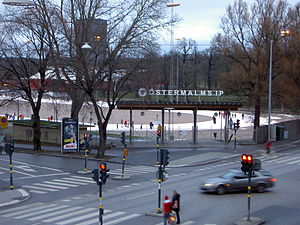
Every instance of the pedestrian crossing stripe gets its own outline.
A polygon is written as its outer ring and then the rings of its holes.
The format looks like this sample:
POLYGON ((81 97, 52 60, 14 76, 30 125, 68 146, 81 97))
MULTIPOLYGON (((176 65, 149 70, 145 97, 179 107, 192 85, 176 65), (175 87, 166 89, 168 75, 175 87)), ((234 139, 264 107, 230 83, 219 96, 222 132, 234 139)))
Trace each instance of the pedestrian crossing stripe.
MULTIPOLYGON (((0 210, 0 217, 3 217, 17 219, 21 219, 31 221, 48 223, 60 225, 64 225, 73 224, 82 225, 97 224, 100 222, 98 217, 99 213, 98 209, 94 208, 86 208, 79 206, 75 206, 56 204, 48 204, 40 202, 8 209, 0 210)), ((103 216, 103 221, 108 225, 120 224, 125 221, 141 216, 143 214, 129 214, 125 212, 119 212, 121 211, 114 212, 108 209, 105 209, 105 213, 103 216)))
MULTIPOLYGON (((193 221, 185 221, 187 222, 182 222, 179 224, 184 225, 191 225, 196 223, 193 221)), ((157 225, 164 225, 164 222, 159 222, 161 223, 154 224, 157 225)), ((216 225, 214 224, 213 224, 211 225, 216 225)))

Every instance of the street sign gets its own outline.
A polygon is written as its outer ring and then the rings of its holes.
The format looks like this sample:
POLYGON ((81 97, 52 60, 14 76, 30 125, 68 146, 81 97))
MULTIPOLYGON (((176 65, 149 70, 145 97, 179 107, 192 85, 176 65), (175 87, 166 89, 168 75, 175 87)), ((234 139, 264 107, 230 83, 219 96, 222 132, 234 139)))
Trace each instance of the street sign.
POLYGON ((1 116, 0 119, 0 125, 3 129, 7 129, 8 127, 8 120, 6 116, 1 116))

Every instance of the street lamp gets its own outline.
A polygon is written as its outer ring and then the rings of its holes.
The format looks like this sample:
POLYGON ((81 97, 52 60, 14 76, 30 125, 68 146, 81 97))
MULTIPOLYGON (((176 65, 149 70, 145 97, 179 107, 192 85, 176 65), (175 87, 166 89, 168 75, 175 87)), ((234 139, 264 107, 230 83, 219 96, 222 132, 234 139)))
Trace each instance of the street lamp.
MULTIPOLYGON (((169 89, 172 89, 173 87, 173 75, 174 77, 173 71, 174 61, 172 53, 173 46, 174 40, 174 30, 173 32, 174 26, 173 22, 174 16, 174 7, 180 6, 180 3, 174 3, 173 0, 171 2, 171 3, 166 4, 166 6, 171 8, 171 20, 170 41, 170 55, 171 59, 170 66, 170 76, 169 89)), ((170 95, 170 99, 172 102, 172 95, 170 95)))
POLYGON ((272 141, 271 140, 271 104, 272 98, 271 100, 272 94, 272 60, 273 62, 272 56, 273 44, 273 40, 271 40, 270 43, 270 47, 269 64, 269 85, 268 102, 268 142, 272 141))
MULTIPOLYGON (((271 117, 272 99, 272 65, 273 57, 272 53, 273 49, 273 40, 270 40, 270 47, 269 64, 269 85, 268 102, 268 143, 272 142, 271 141, 271 117)), ((282 37, 286 37, 291 35, 289 30, 284 30, 280 32, 280 33, 282 37)))

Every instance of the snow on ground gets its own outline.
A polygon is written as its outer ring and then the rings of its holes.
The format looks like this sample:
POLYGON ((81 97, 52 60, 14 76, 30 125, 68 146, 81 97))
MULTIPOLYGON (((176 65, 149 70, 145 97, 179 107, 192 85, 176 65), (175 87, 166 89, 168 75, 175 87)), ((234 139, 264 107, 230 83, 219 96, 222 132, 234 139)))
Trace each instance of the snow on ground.
MULTIPOLYGON (((220 112, 205 110, 199 110, 196 114, 209 117, 212 119, 205 121, 197 122, 197 126, 199 130, 212 130, 219 129, 224 126, 225 120, 222 116, 216 115, 216 124, 214 124, 212 118, 215 114, 220 112)), ((241 129, 249 127, 253 127, 254 116, 249 114, 245 114, 243 119, 242 113, 232 111, 232 121, 234 124, 238 118, 240 121, 240 125, 241 129)), ((191 130, 193 126, 193 122, 189 123, 170 124, 170 127, 166 118, 166 129, 185 130, 191 130)), ((44 103, 48 103, 65 104, 70 105, 71 101, 67 100, 47 98, 43 98, 42 101, 44 103)), ((283 118, 289 118, 291 119, 295 116, 286 114, 278 114, 275 116, 271 116, 271 124, 276 123, 275 120, 279 120, 283 118)), ((121 125, 117 128, 116 124, 108 124, 108 130, 117 130, 121 131, 124 130, 128 130, 129 128, 121 125)), ((134 128, 142 131, 145 130, 149 130, 149 125, 143 124, 141 130, 141 124, 134 124, 134 128)), ((261 117, 260 120, 261 125, 268 125, 268 117, 261 117)), ((98 104, 102 107, 107 107, 107 103, 99 100, 98 104)), ((7 99, 12 98, 3 94, 1 97, 3 99, 7 99)), ((193 111, 183 111, 187 114, 193 114, 193 111)), ((90 129, 97 130, 99 127, 95 126, 90 129)), ((173 113, 183 112, 176 110, 172 110, 173 113)), ((15 100, 21 101, 25 101, 24 99, 19 98, 15 100)), ((156 121, 155 124, 157 125, 161 121, 156 121)), ((161 111, 155 110, 150 111, 160 112, 161 111)), ((47 119, 46 117, 41 119, 47 119)), ((88 104, 87 102, 83 104, 88 104)))

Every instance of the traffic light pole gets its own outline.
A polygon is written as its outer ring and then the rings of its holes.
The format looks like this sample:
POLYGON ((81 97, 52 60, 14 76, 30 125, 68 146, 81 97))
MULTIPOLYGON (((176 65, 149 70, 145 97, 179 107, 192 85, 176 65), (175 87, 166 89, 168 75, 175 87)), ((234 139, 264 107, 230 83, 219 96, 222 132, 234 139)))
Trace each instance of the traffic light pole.
POLYGON ((12 158, 12 154, 13 153, 9 154, 10 162, 10 190, 13 190, 14 186, 13 185, 13 171, 12 158))
POLYGON ((99 224, 102 225, 103 225, 103 213, 104 209, 103 211, 102 198, 103 200, 102 193, 102 181, 99 181, 99 185, 98 183, 99 187, 99 224))
POLYGON ((159 163, 159 138, 157 135, 157 146, 156 144, 157 152, 157 166, 159 163))
POLYGON ((87 161, 88 153, 88 149, 85 149, 85 156, 84 154, 85 158, 85 163, 84 168, 84 172, 87 172, 87 161))
MULTIPOLYGON (((125 152, 124 152, 123 153, 123 157, 122 168, 121 177, 124 177, 124 173, 125 165, 126 157, 125 152)), ((126 143, 124 146, 125 146, 124 150, 125 151, 125 149, 127 149, 126 143)))
POLYGON ((161 206, 160 208, 161 204, 161 181, 162 180, 158 179, 158 206, 157 211, 158 215, 160 213, 162 213, 161 206))
POLYGON ((248 216, 247 221, 251 221, 250 218, 250 211, 251 195, 251 177, 252 171, 251 169, 248 173, 248 216))
POLYGON ((237 129, 236 128, 234 129, 235 133, 234 146, 234 153, 236 153, 236 147, 237 135, 236 137, 237 133, 237 129))

